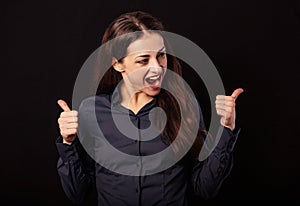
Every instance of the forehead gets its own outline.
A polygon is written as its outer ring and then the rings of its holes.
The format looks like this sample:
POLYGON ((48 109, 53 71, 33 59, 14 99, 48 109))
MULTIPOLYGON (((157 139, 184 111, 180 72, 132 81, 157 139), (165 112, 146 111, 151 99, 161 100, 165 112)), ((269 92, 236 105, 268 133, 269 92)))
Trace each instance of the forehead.
POLYGON ((155 33, 151 33, 147 32, 143 34, 141 38, 138 39, 133 42, 128 46, 127 51, 128 55, 131 54, 145 52, 149 52, 154 51, 156 52, 164 47, 164 43, 163 39, 160 34, 155 33))

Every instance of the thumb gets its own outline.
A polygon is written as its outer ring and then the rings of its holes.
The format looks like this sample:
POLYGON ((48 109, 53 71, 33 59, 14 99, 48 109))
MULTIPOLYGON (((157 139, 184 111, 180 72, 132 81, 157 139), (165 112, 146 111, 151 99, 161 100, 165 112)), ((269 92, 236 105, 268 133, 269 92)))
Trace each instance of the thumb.
POLYGON ((60 99, 60 100, 57 101, 57 102, 62 109, 66 112, 71 111, 70 109, 65 101, 60 99))
POLYGON ((237 98, 244 90, 241 88, 239 88, 235 90, 234 91, 231 96, 235 99, 237 99, 237 98))

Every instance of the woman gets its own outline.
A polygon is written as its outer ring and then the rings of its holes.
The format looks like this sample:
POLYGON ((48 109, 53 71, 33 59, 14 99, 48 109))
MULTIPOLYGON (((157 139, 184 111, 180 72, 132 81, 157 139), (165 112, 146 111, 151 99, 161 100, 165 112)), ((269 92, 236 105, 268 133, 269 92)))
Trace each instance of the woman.
POLYGON ((102 45, 118 37, 117 44, 106 44, 106 50, 111 66, 102 79, 99 85, 96 97, 86 99, 82 102, 78 112, 70 109, 62 99, 57 102, 63 110, 58 120, 61 134, 56 143, 60 156, 58 163, 58 170, 65 193, 73 202, 80 203, 84 202, 86 195, 93 186, 97 188, 98 205, 189 205, 189 198, 193 195, 198 195, 204 198, 215 197, 223 181, 230 172, 232 165, 232 149, 239 132, 235 127, 235 100, 243 90, 239 89, 235 90, 231 96, 218 95, 216 99, 216 107, 217 113, 220 117, 220 126, 224 128, 221 138, 211 155, 203 161, 199 161, 198 157, 205 138, 208 138, 200 108, 196 108, 184 84, 178 76, 182 76, 180 64, 174 56, 166 54, 166 50, 171 49, 166 40, 160 32, 164 30, 162 23, 148 13, 138 11, 124 14, 113 21, 106 30, 102 40, 102 45), (173 156, 178 156, 177 161, 172 165, 165 168, 166 159, 160 159, 156 164, 146 171, 142 161, 136 161, 140 165, 133 169, 130 161, 116 163, 117 159, 104 153, 105 147, 99 146, 92 148, 92 152, 101 154, 93 156, 82 147, 82 142, 77 139, 85 137, 96 141, 104 138, 118 150, 129 155, 145 157, 158 153, 167 148, 172 148, 173 156), (139 131, 130 135, 122 133, 115 123, 115 118, 125 124, 128 117, 130 121, 139 131), (94 105, 98 124, 103 133, 91 132, 90 121, 89 117, 91 110, 89 105, 94 105), (151 127, 155 137, 151 139, 146 139, 141 130, 151 127), (151 119, 151 110, 155 107, 160 107, 165 113, 166 117, 159 111, 154 113, 154 119, 151 119), (168 92, 171 88, 176 91, 176 97, 168 92), (120 170, 124 165, 129 168, 126 172, 120 170), (187 152, 182 156, 180 152, 186 149, 189 144, 187 152), (181 141, 177 142, 178 137, 181 141))

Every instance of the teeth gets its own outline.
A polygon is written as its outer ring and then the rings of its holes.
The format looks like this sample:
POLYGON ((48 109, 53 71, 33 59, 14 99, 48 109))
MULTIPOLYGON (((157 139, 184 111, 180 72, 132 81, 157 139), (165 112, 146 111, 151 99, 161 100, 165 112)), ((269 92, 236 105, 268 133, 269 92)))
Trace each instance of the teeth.
POLYGON ((150 80, 156 80, 161 76, 159 75, 155 76, 149 77, 150 80))

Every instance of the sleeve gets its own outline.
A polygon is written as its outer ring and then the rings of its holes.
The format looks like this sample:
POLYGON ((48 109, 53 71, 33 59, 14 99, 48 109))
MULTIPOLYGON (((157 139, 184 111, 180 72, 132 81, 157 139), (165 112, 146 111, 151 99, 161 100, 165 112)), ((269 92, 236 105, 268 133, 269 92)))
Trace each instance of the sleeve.
POLYGON ((88 193, 93 189, 94 189, 93 185, 95 184, 95 168, 94 170, 95 164, 93 160, 84 150, 79 142, 78 137, 71 145, 63 144, 62 141, 62 137, 59 137, 56 142, 57 149, 60 157, 57 164, 57 169, 64 192, 71 201, 76 204, 82 204, 84 201, 88 193))
MULTIPOLYGON (((193 190, 195 195, 200 196, 205 199, 213 198, 217 195, 220 188, 223 182, 227 177, 230 173, 233 166, 233 149, 236 142, 241 129, 237 128, 233 131, 227 128, 220 125, 219 132, 222 131, 219 141, 213 150, 207 158, 201 161, 197 160, 193 160, 192 173, 192 184, 193 190)), ((201 114, 200 124, 201 128, 205 128, 202 115, 201 114)))

